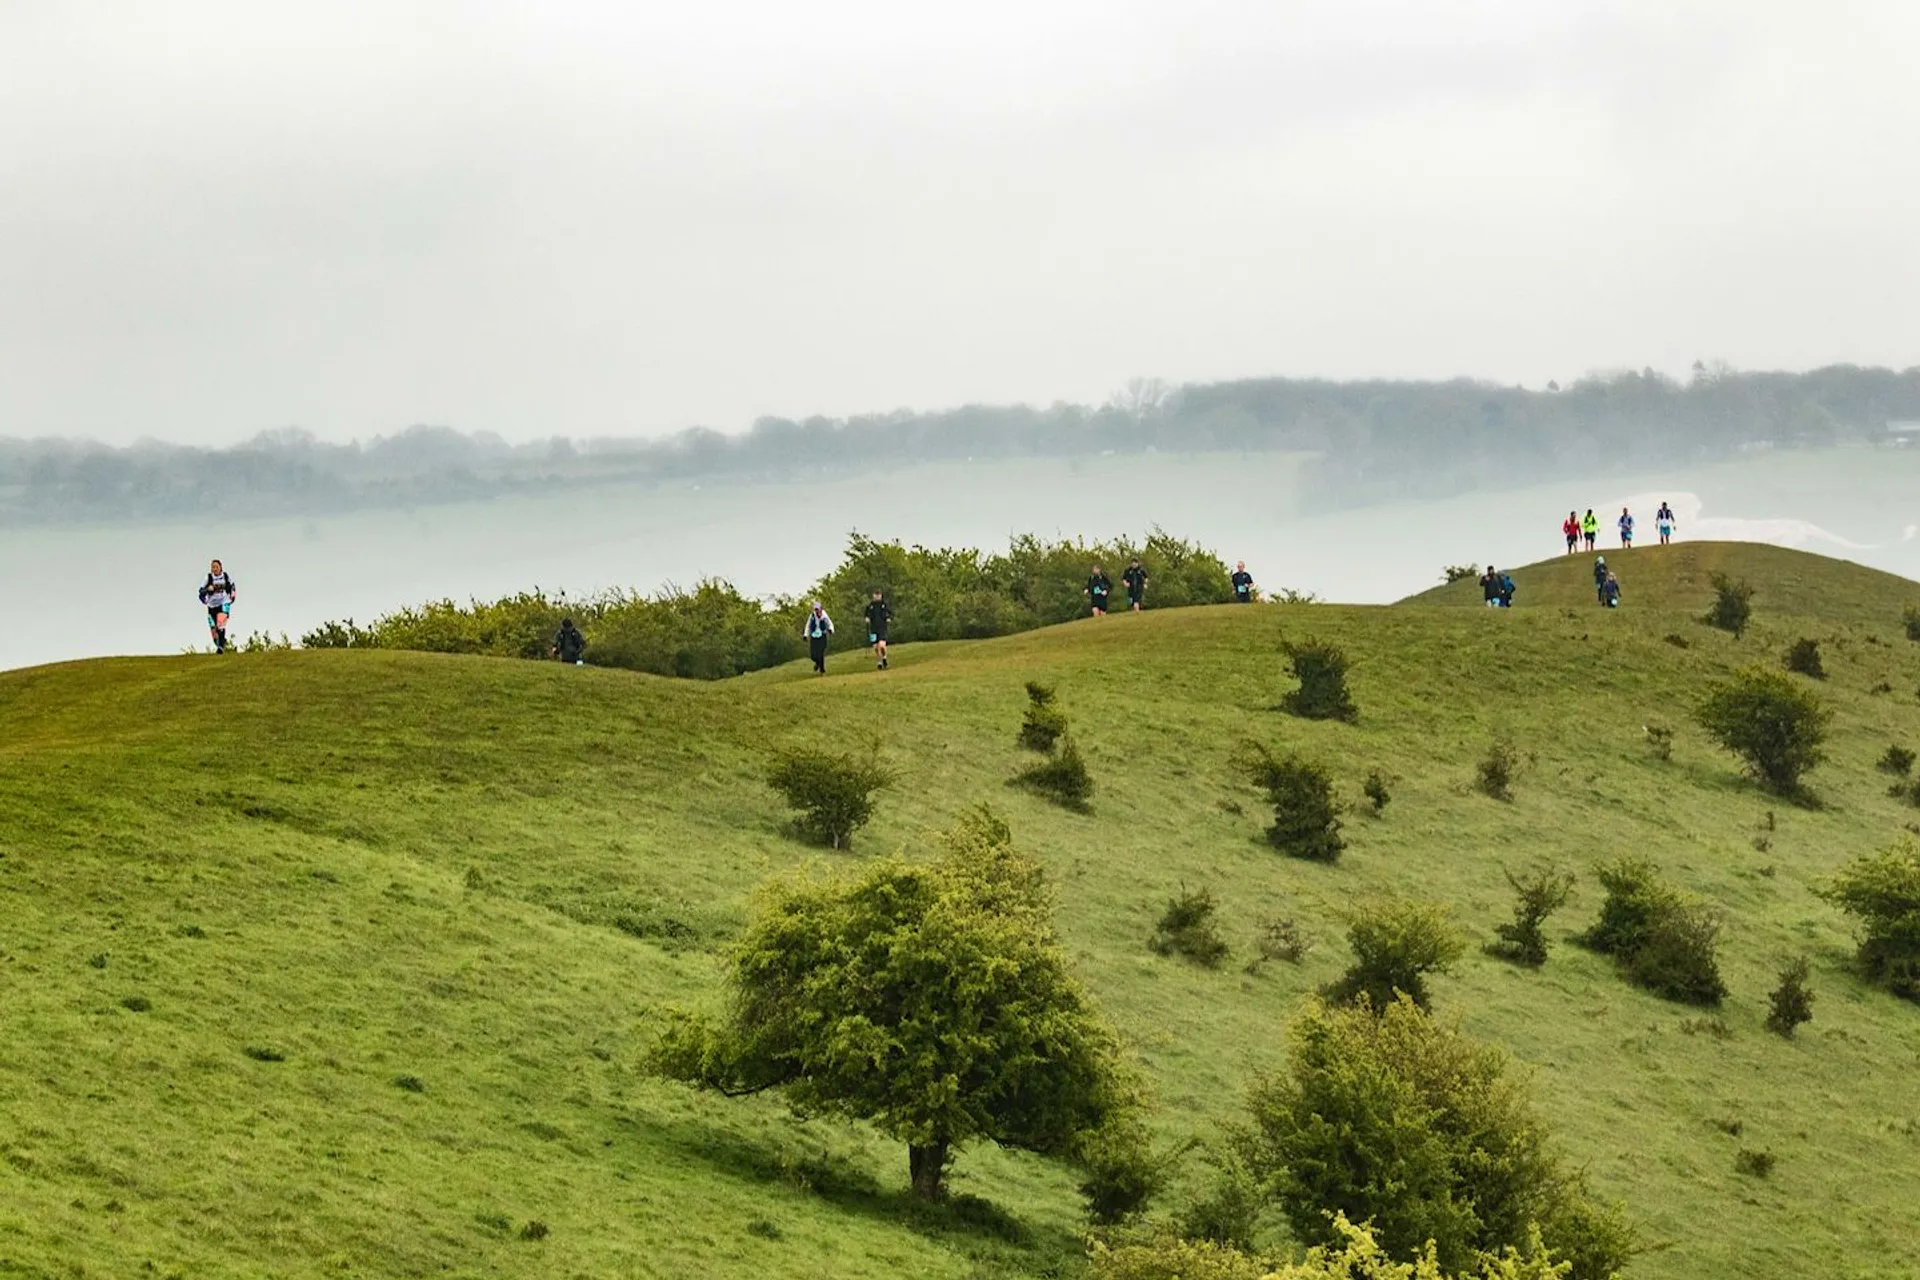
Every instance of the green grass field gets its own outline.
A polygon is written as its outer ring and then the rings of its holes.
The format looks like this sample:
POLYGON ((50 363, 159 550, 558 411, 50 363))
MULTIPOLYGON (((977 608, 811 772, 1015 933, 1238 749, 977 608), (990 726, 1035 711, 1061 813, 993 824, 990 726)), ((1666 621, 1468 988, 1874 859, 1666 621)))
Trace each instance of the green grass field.
POLYGON ((1087 981, 1146 1068, 1169 1142, 1235 1116, 1250 1076, 1281 1064, 1285 1023, 1304 995, 1344 967, 1340 912, 1361 895, 1388 890, 1445 901, 1478 942, 1510 910, 1502 868, 1642 852, 1725 913, 1723 1026, 1627 987, 1609 962, 1563 941, 1590 922, 1600 897, 1589 875, 1550 927, 1555 952, 1538 973, 1474 954, 1435 987, 1436 1008, 1518 1055, 1567 1152, 1663 1246, 1635 1261, 1637 1278, 1920 1276, 1920 1011, 1855 980, 1847 922, 1808 891, 1821 877, 1920 820, 1872 767, 1889 742, 1920 747, 1920 652, 1900 626, 1920 584, 1773 548, 1690 545, 1621 557, 1627 608, 1593 607, 1584 556, 1520 571, 1520 608, 1489 613, 1466 582, 1396 607, 1227 607, 1094 619, 999 641, 900 647, 887 674, 844 651, 825 680, 794 666, 712 685, 522 662, 356 651, 99 661, 0 674, 0 1276, 982 1277, 1075 1274, 1083 1230, 1069 1170, 979 1147, 960 1155, 950 1208, 909 1204, 904 1149, 857 1126, 792 1119, 773 1098, 726 1102, 638 1074, 650 1009, 718 995, 716 954, 765 876, 904 847, 963 807, 989 800, 1055 877, 1064 934, 1087 981), (1687 719, 1705 683, 1804 634, 1822 640, 1836 715, 1830 761, 1811 776, 1818 809, 1764 796, 1687 719), (1260 808, 1229 762, 1246 737, 1324 758, 1353 802, 1370 768, 1390 775, 1385 817, 1349 815, 1347 855, 1331 868, 1282 860, 1260 842, 1260 808), (878 747, 903 775, 850 855, 797 846, 759 778, 772 745, 806 741, 878 747), (1091 818, 1006 788, 1027 678, 1055 682, 1100 786, 1091 818), (1309 724, 1277 713, 1282 638, 1335 639, 1354 660, 1357 725, 1309 724), (1213 891, 1236 955, 1217 971, 1154 955, 1145 945, 1164 901, 1184 885, 1213 891), (1775 969, 1796 953, 1813 958, 1816 1018, 1789 1043, 1761 1027, 1775 969), (1755 627, 1740 641, 1697 623, 1716 566, 1755 581, 1755 627), (1260 920, 1292 915, 1318 944, 1303 964, 1242 972, 1260 920), (1474 762, 1500 734, 1524 757, 1511 805, 1473 792, 1474 762), (1779 1157, 1768 1180, 1735 1173, 1742 1147, 1779 1157), (1675 728, 1671 760, 1647 749, 1646 725, 1675 728))

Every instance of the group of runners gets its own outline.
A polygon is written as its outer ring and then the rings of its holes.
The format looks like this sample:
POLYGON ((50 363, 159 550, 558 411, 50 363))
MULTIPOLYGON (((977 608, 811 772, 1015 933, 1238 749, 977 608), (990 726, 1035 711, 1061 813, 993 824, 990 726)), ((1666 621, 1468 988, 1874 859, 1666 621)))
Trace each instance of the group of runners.
MULTIPOLYGON (((1601 524, 1592 509, 1588 509, 1583 517, 1576 511, 1571 511, 1561 525, 1568 555, 1576 553, 1584 542, 1585 551, 1595 552, 1601 524)), ((1668 503, 1663 500, 1655 515, 1656 531, 1661 545, 1670 544, 1677 523, 1674 514, 1668 503)), ((1635 519, 1627 506, 1623 506, 1620 515, 1615 522, 1621 549, 1631 549, 1635 528, 1635 519)))

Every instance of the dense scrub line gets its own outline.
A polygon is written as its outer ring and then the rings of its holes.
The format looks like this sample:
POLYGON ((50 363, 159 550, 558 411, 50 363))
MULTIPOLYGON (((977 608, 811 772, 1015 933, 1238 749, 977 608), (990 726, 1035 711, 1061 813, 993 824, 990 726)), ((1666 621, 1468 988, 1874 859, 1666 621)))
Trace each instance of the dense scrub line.
POLYGON ((1136 555, 1150 574, 1149 607, 1224 603, 1231 597, 1228 568, 1216 554, 1156 529, 1141 545, 1118 539, 1097 543, 1017 537, 1005 552, 907 547, 854 534, 842 563, 802 597, 748 598, 722 579, 709 579, 689 590, 670 588, 653 596, 618 590, 578 600, 533 590, 489 602, 443 600, 396 611, 361 627, 351 619, 325 623, 300 638, 306 648, 362 647, 546 659, 562 619, 571 617, 588 637, 586 663, 686 678, 719 679, 796 660, 806 652, 800 629, 805 599, 821 599, 839 626, 838 647, 858 647, 865 639, 861 616, 873 589, 884 590, 893 611, 892 642, 988 638, 1067 621, 1085 612, 1084 589, 1091 565, 1102 564, 1112 576, 1136 555))

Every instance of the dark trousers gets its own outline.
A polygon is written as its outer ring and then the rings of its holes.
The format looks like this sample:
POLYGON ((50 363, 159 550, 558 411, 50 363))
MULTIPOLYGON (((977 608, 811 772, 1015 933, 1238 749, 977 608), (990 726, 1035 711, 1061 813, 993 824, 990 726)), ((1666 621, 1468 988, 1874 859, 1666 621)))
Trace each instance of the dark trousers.
POLYGON ((827 637, 823 635, 809 636, 809 649, 814 668, 818 672, 825 673, 825 661, 827 650, 827 637))

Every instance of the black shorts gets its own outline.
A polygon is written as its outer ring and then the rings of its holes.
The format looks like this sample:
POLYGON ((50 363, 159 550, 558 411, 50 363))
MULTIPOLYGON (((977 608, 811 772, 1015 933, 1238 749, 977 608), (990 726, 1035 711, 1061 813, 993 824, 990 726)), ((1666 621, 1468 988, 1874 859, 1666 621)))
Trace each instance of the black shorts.
POLYGON ((1129 591, 1128 596, 1129 603, 1134 606, 1141 604, 1143 597, 1143 593, 1137 593, 1129 591))
POLYGON ((877 627, 870 628, 869 637, 869 645, 875 644, 886 643, 888 639, 888 627, 884 624, 877 627))
POLYGON ((1107 608, 1108 598, 1105 594, 1096 594, 1092 596, 1092 608, 1099 610, 1104 610, 1107 608))

